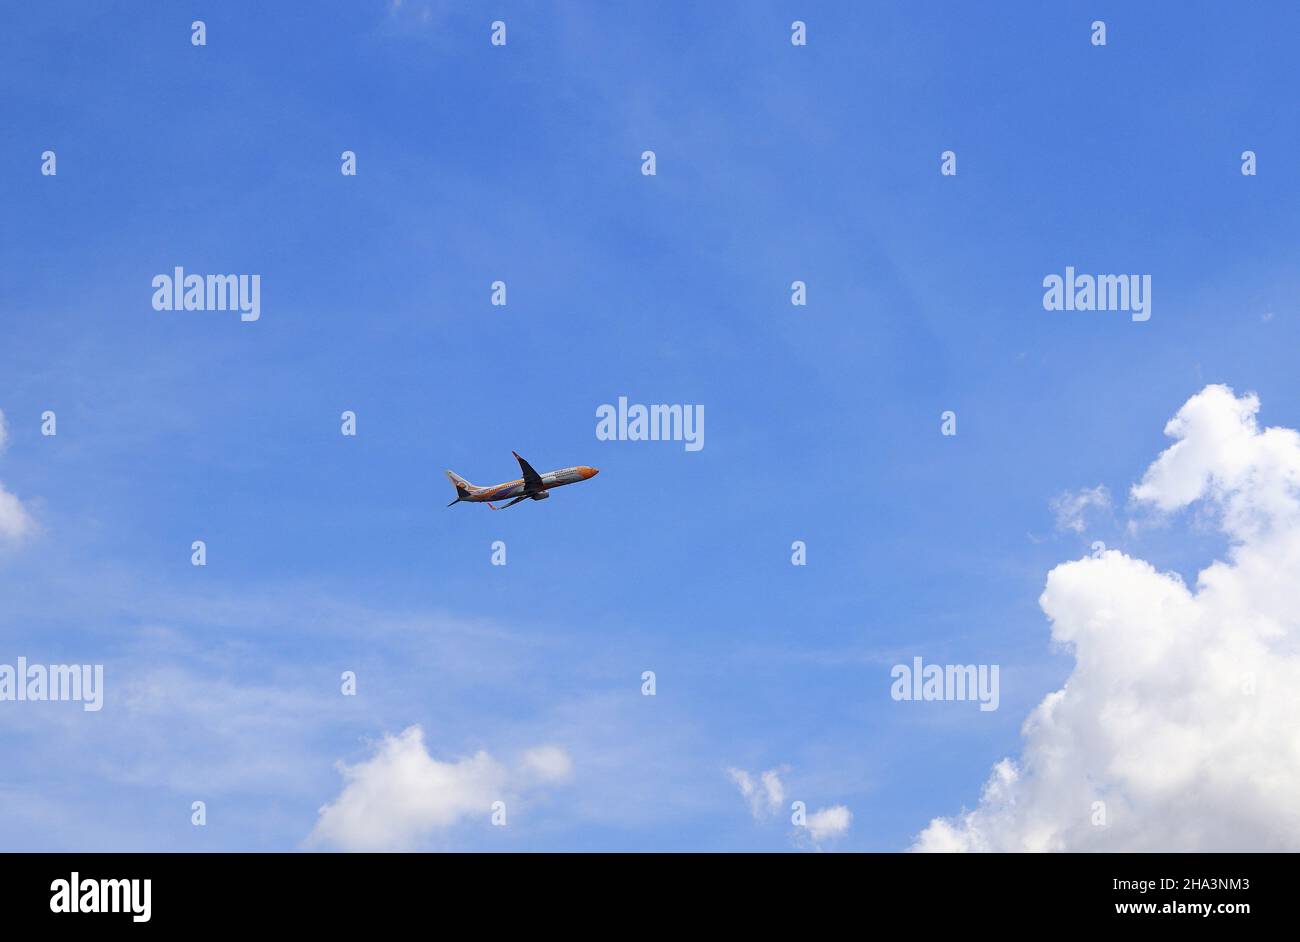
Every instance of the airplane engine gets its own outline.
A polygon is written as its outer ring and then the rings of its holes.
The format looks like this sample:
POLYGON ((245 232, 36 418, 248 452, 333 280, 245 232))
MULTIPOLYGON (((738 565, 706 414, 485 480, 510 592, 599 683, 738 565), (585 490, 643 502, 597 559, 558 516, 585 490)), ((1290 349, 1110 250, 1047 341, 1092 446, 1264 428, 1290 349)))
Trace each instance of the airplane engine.
POLYGON ((550 494, 546 491, 541 491, 532 495, 532 500, 541 500, 549 498, 550 494))

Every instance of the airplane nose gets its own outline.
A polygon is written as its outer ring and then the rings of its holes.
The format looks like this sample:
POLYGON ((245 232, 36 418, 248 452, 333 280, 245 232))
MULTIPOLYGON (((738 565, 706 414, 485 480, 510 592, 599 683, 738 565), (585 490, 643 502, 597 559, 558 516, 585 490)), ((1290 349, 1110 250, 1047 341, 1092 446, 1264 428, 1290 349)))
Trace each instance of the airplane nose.
POLYGON ((583 466, 579 470, 584 480, 589 479, 599 473, 599 469, 590 467, 583 466))

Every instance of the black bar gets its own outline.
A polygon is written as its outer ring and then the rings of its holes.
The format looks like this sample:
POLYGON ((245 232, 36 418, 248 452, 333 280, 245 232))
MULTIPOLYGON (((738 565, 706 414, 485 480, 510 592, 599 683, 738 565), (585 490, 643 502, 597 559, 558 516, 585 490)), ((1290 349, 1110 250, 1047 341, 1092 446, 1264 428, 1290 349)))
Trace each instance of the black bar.
POLYGON ((597 855, 43 854, 15 854, 2 857, 5 924, 95 931, 116 927, 204 930, 279 927, 293 930, 398 927, 406 920, 439 917, 429 934, 451 933, 455 915, 498 929, 513 924, 534 933, 559 926, 668 928, 699 916, 759 928, 784 918, 825 920, 839 913, 857 925, 883 927, 901 920, 923 931, 1018 925, 1202 929, 1228 933, 1280 924, 1294 918, 1295 856, 1278 854, 1022 855, 939 856, 902 854, 768 855, 597 855), (118 913, 52 912, 52 900, 75 871, 86 902, 98 897, 100 884, 86 897, 87 880, 150 880, 148 921, 143 921, 143 899, 122 895, 118 913), (1150 911, 1118 911, 1136 905, 1150 911))

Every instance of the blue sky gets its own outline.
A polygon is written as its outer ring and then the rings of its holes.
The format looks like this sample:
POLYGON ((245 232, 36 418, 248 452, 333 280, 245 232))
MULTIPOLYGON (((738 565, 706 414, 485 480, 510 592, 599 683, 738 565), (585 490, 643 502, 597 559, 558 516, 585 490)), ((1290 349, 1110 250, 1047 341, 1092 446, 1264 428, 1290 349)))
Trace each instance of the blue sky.
POLYGON ((725 771, 781 768, 789 799, 853 811, 836 850, 903 850, 931 819, 973 804, 993 762, 1018 752, 1024 716, 1071 672, 1037 603, 1048 570, 1101 540, 1192 578, 1223 542, 1191 518, 1129 532, 1125 493, 1165 445, 1163 424, 1206 383, 1259 392, 1269 424, 1300 424, 1293 104, 1295 12, 1220 4, 941 3, 465 4, 409 1, 324 4, 34 4, 14 13, 1 41, 0 404, 9 428, 0 481, 26 505, 39 531, 0 552, 0 662, 105 663, 105 709, 89 715, 73 704, 0 704, 0 847, 15 850, 274 850, 300 848, 343 785, 336 763, 364 763, 380 737, 419 724, 435 760, 488 752, 505 764, 543 743, 572 757, 569 780, 523 793, 506 829, 471 815, 412 836, 420 849, 792 849, 787 811, 755 822, 725 771), (1001 708, 892 702, 889 667, 919 654, 929 662, 1001 665, 1001 708), (260 273, 262 317, 152 310, 150 279, 179 265, 194 273, 260 273), (1152 316, 1043 310, 1041 280, 1067 267, 1153 276, 1152 316), (590 463, 601 476, 505 513, 455 506, 444 467, 483 485, 515 477, 512 448, 541 470, 590 463), (704 405, 706 445, 596 440, 595 409, 618 400, 704 405), (1116 502, 1078 533, 1056 526, 1051 500, 1102 483, 1116 502), (357 671, 359 696, 339 695, 343 670, 357 671), (790 45, 793 19, 808 21, 808 46, 790 45), (339 435, 342 410, 358 413, 357 437, 339 435), (1091 20, 1107 21, 1107 46, 1089 44, 1091 20), (208 566, 189 565, 194 539, 208 542, 208 566), (939 154, 956 151, 958 176, 940 176, 939 154), (792 280, 807 281, 808 306, 790 305, 792 280), (490 566, 491 541, 506 541, 508 566, 490 566), (489 44, 491 20, 507 22, 508 45, 489 44), (489 305, 495 279, 508 282, 508 306, 489 305), (192 801, 207 802, 208 826, 190 826, 192 801), (1239 173, 1244 149, 1258 152, 1258 176, 1239 173), (206 21, 207 46, 190 45, 191 20, 206 21), (942 411, 958 413, 958 435, 940 436, 942 411), (808 565, 790 565, 791 541, 807 542, 808 565), (58 436, 40 436, 44 410, 58 413, 58 436), (339 174, 341 151, 357 153, 357 176, 339 174), (658 695, 640 696, 642 671, 656 671, 658 695), (44 150, 57 152, 57 177, 39 173, 44 150), (657 176, 640 173, 643 150, 657 152, 657 176))

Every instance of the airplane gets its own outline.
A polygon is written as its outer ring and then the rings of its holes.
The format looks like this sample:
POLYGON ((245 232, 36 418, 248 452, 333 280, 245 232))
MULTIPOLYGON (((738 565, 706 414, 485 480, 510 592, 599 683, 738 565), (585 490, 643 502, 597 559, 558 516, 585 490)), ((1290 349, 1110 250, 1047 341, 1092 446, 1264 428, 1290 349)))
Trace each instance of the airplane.
POLYGON ((585 466, 577 466, 549 472, 539 475, 525 459, 512 451, 521 468, 522 478, 494 486, 477 487, 451 470, 445 472, 456 488, 457 498, 446 506, 450 507, 459 502, 486 502, 491 509, 505 509, 526 499, 543 500, 550 496, 548 491, 553 488, 589 479, 598 473, 598 469, 585 466), (507 499, 514 498, 499 508, 490 501, 507 499))

